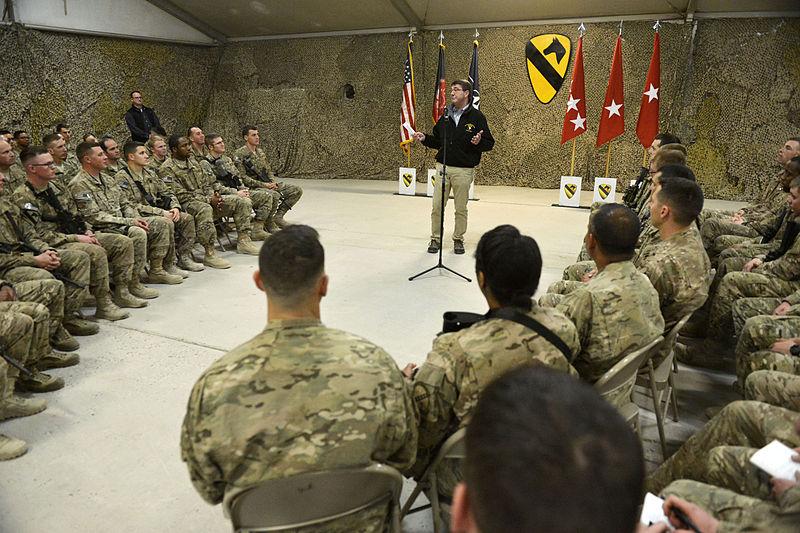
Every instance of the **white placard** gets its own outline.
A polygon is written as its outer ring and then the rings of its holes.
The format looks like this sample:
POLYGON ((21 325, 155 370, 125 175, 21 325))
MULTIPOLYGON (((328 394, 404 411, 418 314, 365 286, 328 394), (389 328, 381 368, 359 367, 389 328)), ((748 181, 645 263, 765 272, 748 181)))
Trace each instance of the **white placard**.
POLYGON ((759 450, 751 457, 750 462, 772 476, 776 478, 794 481, 796 473, 800 471, 800 463, 793 462, 792 458, 795 454, 794 450, 777 440, 773 440, 772 442, 759 450))
POLYGON ((561 179, 559 197, 559 205, 566 206, 576 207, 580 206, 581 185, 582 177, 572 176, 562 176, 561 179))
POLYGON ((646 526, 663 522, 670 524, 670 523, 663 511, 664 500, 657 496, 649 492, 645 496, 640 517, 640 522, 646 526))
POLYGON ((400 195, 410 195, 412 196, 416 194, 416 169, 408 167, 400 167, 398 177, 398 191, 400 195))
POLYGON ((593 203, 614 203, 616 200, 616 184, 617 180, 614 178, 596 177, 594 183, 594 188, 593 203))
POLYGON ((432 197, 434 192, 435 184, 435 178, 437 174, 437 169, 427 169, 427 177, 428 175, 427 184, 427 196, 432 197))

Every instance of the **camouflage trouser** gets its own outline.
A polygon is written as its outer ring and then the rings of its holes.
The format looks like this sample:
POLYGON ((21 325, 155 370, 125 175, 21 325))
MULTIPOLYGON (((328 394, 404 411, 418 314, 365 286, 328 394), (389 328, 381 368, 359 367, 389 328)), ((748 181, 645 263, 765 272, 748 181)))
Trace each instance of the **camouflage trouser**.
POLYGON ((732 305, 732 318, 734 331, 737 338, 741 336, 745 324, 747 320, 753 317, 761 315, 772 315, 775 308, 779 306, 781 302, 781 298, 757 297, 751 297, 738 300, 732 305))
POLYGON ((185 212, 181 212, 178 222, 172 222, 174 229, 174 239, 170 240, 170 245, 165 262, 169 264, 174 264, 177 259, 176 255, 190 254, 195 244, 196 238, 196 230, 193 216, 185 212))
POLYGON ((646 479, 647 490, 657 494, 672 481, 683 478, 701 481, 707 481, 708 454, 712 448, 723 445, 761 448, 773 440, 777 439, 792 447, 800 446, 800 438, 794 430, 795 421, 799 416, 797 412, 763 403, 750 401, 736 401, 727 405, 700 430, 685 442, 677 452, 668 459, 646 479))
POLYGON ((739 386, 744 387, 745 381, 750 373, 759 370, 777 370, 785 372, 791 372, 800 367, 795 361, 800 362, 800 358, 794 356, 777 353, 769 350, 773 343, 778 340, 792 338, 800 336, 800 317, 788 316, 771 316, 761 315, 747 319, 743 328, 736 347, 736 372, 739 386))
POLYGON ((170 220, 164 217, 144 217, 150 226, 146 234, 146 243, 147 249, 146 253, 148 261, 158 261, 160 263, 166 256, 171 246, 174 246, 175 238, 174 223, 170 220))
POLYGON ((581 281, 584 276, 591 271, 596 269, 596 264, 592 259, 587 261, 580 261, 567 267, 564 269, 562 279, 566 281, 581 281))
POLYGON ((549 286, 547 292, 548 294, 565 295, 569 294, 574 291, 586 285, 585 283, 580 281, 565 280, 561 280, 553 283, 549 286))
POLYGON ((746 380, 744 390, 746 399, 758 401, 800 412, 800 358, 793 356, 783 356, 792 357, 793 373, 771 370, 759 370, 750 374, 746 380))
POLYGON ((250 189, 250 198, 255 215, 255 220, 263 223, 272 218, 275 214, 279 206, 280 198, 280 193, 269 189, 250 189))
POLYGON ((713 209, 707 208, 703 208, 698 218, 698 220, 701 225, 710 219, 717 218, 728 219, 732 217, 735 213, 734 211, 713 209))
POLYGON ((538 300, 538 304, 543 307, 556 307, 563 299, 565 295, 564 294, 560 294, 548 292, 542 295, 538 300))
POLYGON ((29 352, 20 359, 21 362, 34 367, 42 357, 51 352, 51 348, 49 343, 51 319, 49 311, 45 305, 31 301, 25 301, 21 300, 10 302, 0 302, 0 315, 7 313, 17 313, 25 315, 33 321, 29 348, 29 352))
MULTIPOLYGON (((88 254, 90 261, 90 273, 89 292, 93 295, 108 293, 109 289, 109 270, 108 257, 104 249, 98 245, 87 243, 73 242, 75 243, 67 243, 62 247, 65 249, 78 250, 88 254)), ((58 253, 62 253, 60 249, 58 253)))
POLYGON ((709 256, 715 264, 725 259, 732 257, 745 257, 749 259, 761 254, 766 254, 774 247, 769 244, 760 244, 755 242, 754 238, 731 235, 723 235, 715 239, 711 249, 707 250, 709 256))
POLYGON ((716 238, 723 235, 734 235, 752 238, 759 237, 759 234, 753 229, 745 225, 733 223, 730 219, 714 218, 710 218, 701 224, 700 235, 706 250, 712 249, 716 238))
MULTIPOLYGON (((47 309, 50 316, 48 329, 49 333, 48 338, 56 334, 59 328, 64 315, 64 303, 65 293, 64 284, 58 280, 52 279, 39 279, 14 283, 14 287, 19 301, 34 302, 44 305, 47 309)), ((49 347, 45 353, 49 352, 49 347)), ((33 353, 38 353, 35 349, 33 353)))
POLYGON ((729 490, 689 480, 680 480, 672 483, 664 489, 662 496, 674 495, 680 497, 705 509, 717 519, 723 521, 726 531, 732 530, 741 531, 768 531, 772 533, 797 532, 797 511, 782 512, 780 508, 774 503, 756 498, 741 495, 729 490))
POLYGON ((277 208, 284 212, 292 208, 299 200, 303 193, 302 188, 298 186, 284 183, 285 182, 278 182, 278 186, 277 190, 280 194, 282 198, 281 205, 277 208))
MULTIPOLYGON (((61 261, 61 266, 55 271, 85 286, 89 286, 90 276, 90 257, 85 253, 78 250, 62 250, 59 254, 61 261)), ((45 269, 34 267, 15 267, 3 273, 3 277, 13 283, 35 280, 43 280, 54 279, 52 274, 45 269)), ((71 316, 78 312, 87 293, 86 289, 78 287, 69 282, 63 282, 64 289, 63 310, 64 316, 71 316)))
POLYGON ((134 261, 134 245, 132 239, 125 235, 113 233, 105 233, 102 232, 94 234, 100 244, 106 252, 109 269, 109 275, 114 283, 121 286, 128 286, 132 277, 134 261))
POLYGON ((721 281, 712 302, 709 314, 708 336, 725 342, 733 341, 733 332, 732 310, 734 302, 742 298, 751 297, 783 297, 800 288, 800 281, 787 281, 776 277, 754 272, 729 272, 721 281))
POLYGON ((214 213, 215 215, 224 217, 233 216, 237 232, 246 234, 249 236, 252 225, 250 217, 252 210, 252 203, 250 199, 241 197, 237 195, 222 195, 223 201, 221 205, 221 209, 214 213))
MULTIPOLYGON (((33 330, 33 320, 25 314, 13 311, 5 304, 13 302, 0 302, 0 348, 3 354, 13 358, 21 364, 24 364, 30 350, 33 330)), ((14 382, 20 371, 12 365, 8 365, 4 359, 0 356, 0 409, 2 409, 2 403, 12 394, 14 382)))
POLYGON ((579 263, 590 261, 593 263, 593 261, 586 248, 585 243, 582 246, 576 261, 579 263))
POLYGON ((216 235, 214 224, 214 213, 213 209, 209 203, 193 200, 183 204, 184 209, 194 218, 196 241, 205 246, 213 246, 215 241, 216 235))

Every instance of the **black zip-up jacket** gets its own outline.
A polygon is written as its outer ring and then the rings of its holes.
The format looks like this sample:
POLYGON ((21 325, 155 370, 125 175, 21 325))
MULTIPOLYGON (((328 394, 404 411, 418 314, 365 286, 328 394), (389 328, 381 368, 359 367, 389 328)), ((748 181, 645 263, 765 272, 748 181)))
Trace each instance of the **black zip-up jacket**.
POLYGON ((489 151, 493 148, 495 141, 491 133, 484 115, 478 110, 471 106, 462 113, 457 127, 451 117, 452 113, 452 106, 448 106, 448 117, 442 116, 434 127, 432 133, 426 136, 422 144, 427 147, 439 150, 436 156, 436 162, 443 163, 442 140, 446 123, 446 133, 447 147, 446 154, 448 166, 472 168, 479 164, 482 152, 489 151), (471 143, 471 138, 483 129, 483 133, 480 142, 477 146, 471 143))
POLYGON ((131 134, 131 138, 135 141, 141 142, 145 142, 149 139, 149 135, 152 129, 156 127, 160 127, 160 121, 152 108, 143 106, 140 111, 132 105, 124 116, 126 124, 131 134))

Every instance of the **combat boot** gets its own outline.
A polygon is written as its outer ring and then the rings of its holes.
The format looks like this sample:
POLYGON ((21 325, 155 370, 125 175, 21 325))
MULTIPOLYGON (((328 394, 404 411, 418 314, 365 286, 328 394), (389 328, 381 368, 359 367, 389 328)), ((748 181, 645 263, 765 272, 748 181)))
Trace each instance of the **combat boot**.
POLYGON ((291 224, 285 220, 284 215, 288 212, 288 208, 284 208, 282 207, 277 210, 273 218, 274 224, 280 228, 284 228, 291 224))
MULTIPOLYGON (((135 297, 125 285, 119 284, 115 286, 113 300, 115 305, 121 308, 139 308, 146 307, 148 304, 146 300, 135 297)), ((146 289, 143 285, 142 287, 146 289)))
POLYGON ((72 335, 79 336, 90 336, 98 333, 99 329, 98 325, 82 318, 77 316, 72 316, 66 317, 62 320, 63 327, 72 335))
POLYGON ((66 352, 76 351, 80 346, 77 340, 60 324, 55 334, 51 336, 50 343, 53 348, 66 352))
POLYGON ((21 456, 27 452, 27 444, 22 440, 0 434, 0 461, 10 460, 21 456))
POLYGON ((146 279, 146 283, 161 284, 178 284, 183 283, 183 278, 179 275, 173 275, 165 271, 162 265, 162 259, 151 261, 148 275, 146 279))
POLYGON ((196 272, 203 271, 204 269, 203 265, 196 262, 189 252, 178 257, 177 266, 181 269, 191 272, 196 272))
POLYGON ((282 228, 276 224, 273 217, 266 222, 266 229, 272 234, 279 232, 282 228))
POLYGON ((43 356, 36 364, 37 369, 41 371, 53 368, 63 368, 77 365, 80 360, 79 354, 73 352, 69 354, 56 351, 51 351, 51 352, 43 356))
POLYGON ((64 387, 64 381, 61 377, 56 377, 34 370, 30 376, 24 376, 20 375, 16 383, 16 389, 24 392, 39 393, 56 391, 64 387))
POLYGON ((103 319, 111 321, 121 320, 130 317, 129 313, 119 308, 112 300, 108 291, 104 289, 102 291, 98 291, 96 309, 94 317, 96 319, 103 319))
POLYGON ((213 245, 206 245, 205 248, 205 255, 203 259, 203 264, 211 268, 220 269, 226 269, 231 267, 231 264, 227 261, 217 256, 216 255, 213 245))
POLYGON ((0 404, 0 421, 13 418, 20 418, 34 415, 44 411, 47 407, 46 401, 42 399, 28 398, 24 398, 13 394, 0 404))
POLYGON ((151 299, 156 298, 160 295, 157 290, 150 288, 144 286, 138 279, 132 278, 128 288, 130 294, 138 298, 147 299, 151 299))
POLYGON ((260 248, 254 244, 249 236, 243 232, 239 232, 237 243, 237 253, 243 254, 254 255, 259 255, 260 248))
POLYGON ((257 221, 256 219, 250 233, 250 236, 253 241, 264 241, 269 237, 269 233, 263 229, 263 225, 262 221, 257 221))
POLYGON ((177 267, 175 263, 165 264, 164 269, 169 275, 179 276, 183 279, 189 278, 189 272, 188 272, 177 267))

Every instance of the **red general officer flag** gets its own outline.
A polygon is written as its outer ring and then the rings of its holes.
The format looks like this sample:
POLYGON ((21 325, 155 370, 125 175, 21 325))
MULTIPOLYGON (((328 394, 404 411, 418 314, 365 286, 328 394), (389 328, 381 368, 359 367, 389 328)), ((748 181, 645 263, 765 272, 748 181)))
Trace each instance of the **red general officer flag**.
POLYGON ((624 111, 623 107, 624 101, 622 53, 621 47, 622 43, 621 36, 618 36, 615 46, 610 75, 600 119, 596 146, 601 146, 624 133, 624 111))
POLYGON ((432 115, 434 124, 438 122, 439 118, 444 114, 447 98, 447 86, 445 78, 445 46, 441 41, 439 44, 439 54, 435 92, 433 103, 432 115))
POLYGON ((582 46, 582 36, 579 38, 570 89, 569 98, 562 128, 562 133, 561 144, 578 136, 586 132, 586 118, 585 85, 582 46))
POLYGON ((654 46, 641 101, 639 116, 637 122, 636 130, 637 136, 642 146, 646 148, 650 147, 659 130, 659 102, 660 80, 660 41, 659 32, 656 31, 654 39, 654 46))

